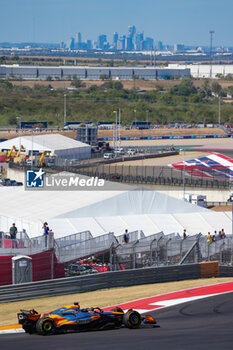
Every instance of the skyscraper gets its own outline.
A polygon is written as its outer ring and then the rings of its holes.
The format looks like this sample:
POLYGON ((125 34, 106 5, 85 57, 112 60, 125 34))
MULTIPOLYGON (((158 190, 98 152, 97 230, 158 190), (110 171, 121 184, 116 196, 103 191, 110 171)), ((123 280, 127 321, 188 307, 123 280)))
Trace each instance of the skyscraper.
POLYGON ((149 51, 150 51, 154 49, 154 40, 155 39, 148 37, 143 41, 142 46, 142 50, 149 51))
POLYGON ((97 48, 98 48, 103 50, 108 48, 107 38, 108 37, 104 34, 98 36, 97 44, 97 48))
POLYGON ((160 51, 162 51, 164 48, 163 43, 160 41, 158 41, 157 45, 157 49, 160 51))
POLYGON ((136 36, 135 45, 136 43, 135 47, 137 51, 138 51, 142 50, 142 46, 144 37, 143 33, 137 33, 136 36))
POLYGON ((136 33, 136 28, 133 24, 132 26, 129 26, 128 29, 128 36, 132 38, 133 39, 136 33))
POLYGON ((126 40, 126 36, 124 34, 122 37, 121 35, 118 41, 117 48, 119 50, 125 50, 125 46, 126 48, 125 44, 126 40))
POLYGON ((71 37, 67 44, 68 49, 73 50, 74 50, 75 46, 75 39, 72 37, 71 37))
POLYGON ((112 45, 114 50, 117 50, 118 39, 119 37, 117 32, 116 31, 113 35, 113 45, 112 45))
POLYGON ((134 50, 135 46, 135 40, 136 28, 133 24, 132 26, 129 26, 128 29, 127 44, 126 49, 130 51, 134 50))
POLYGON ((127 37, 127 41, 126 48, 129 52, 130 51, 134 50, 134 46, 132 37, 128 35, 127 37))

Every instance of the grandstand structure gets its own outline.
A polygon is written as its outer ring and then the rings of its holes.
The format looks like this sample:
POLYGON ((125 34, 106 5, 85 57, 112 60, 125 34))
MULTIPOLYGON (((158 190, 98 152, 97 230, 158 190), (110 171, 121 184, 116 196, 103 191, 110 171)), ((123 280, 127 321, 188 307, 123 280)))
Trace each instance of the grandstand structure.
POLYGON ((1 242, 0 255, 6 255, 10 256, 19 255, 31 255, 40 253, 49 250, 53 249, 58 263, 66 263, 90 257, 98 257, 104 263, 108 264, 110 270, 116 270, 138 268, 153 266, 163 266, 194 263, 209 261, 219 260, 220 264, 227 265, 231 265, 232 261, 233 247, 233 235, 228 235, 223 240, 217 237, 217 241, 208 243, 205 236, 201 234, 197 234, 192 236, 184 237, 176 233, 171 233, 166 235, 162 232, 158 232, 146 237, 143 231, 138 230, 129 233, 129 243, 122 243, 122 236, 115 236, 113 232, 106 233, 97 237, 93 237, 90 231, 81 232, 56 239, 51 234, 48 239, 44 236, 35 237, 30 239, 25 231, 20 232, 17 240, 18 248, 16 249, 6 233, 1 232, 1 242))

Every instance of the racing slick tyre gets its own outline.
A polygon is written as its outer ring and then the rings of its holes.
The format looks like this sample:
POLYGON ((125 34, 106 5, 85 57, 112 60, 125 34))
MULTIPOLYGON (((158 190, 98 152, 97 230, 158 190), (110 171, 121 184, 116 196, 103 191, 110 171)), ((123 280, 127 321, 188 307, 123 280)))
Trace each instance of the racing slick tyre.
POLYGON ((42 318, 37 321, 36 328, 38 334, 46 336, 47 335, 52 335, 54 333, 55 329, 55 325, 53 319, 52 319, 48 317, 44 317, 46 318, 42 318))
POLYGON ((136 311, 132 310, 128 310, 124 315, 123 320, 123 324, 128 328, 132 329, 136 329, 140 327, 141 323, 141 315, 136 311))

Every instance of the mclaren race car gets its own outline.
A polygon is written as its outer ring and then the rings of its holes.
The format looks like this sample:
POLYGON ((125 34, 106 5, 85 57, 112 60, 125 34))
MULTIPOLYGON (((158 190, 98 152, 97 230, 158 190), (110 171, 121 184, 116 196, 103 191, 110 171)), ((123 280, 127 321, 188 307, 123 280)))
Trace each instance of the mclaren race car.
POLYGON ((31 310, 22 310, 18 315, 19 324, 21 324, 26 333, 37 333, 41 335, 51 335, 55 333, 78 331, 86 331, 101 330, 119 328, 122 326, 133 329, 139 328, 143 325, 155 325, 156 323, 155 319, 150 315, 144 316, 140 315, 137 311, 131 309, 125 312, 118 307, 108 312, 98 307, 93 307, 80 309, 79 303, 74 303, 74 305, 62 307, 46 314, 40 314, 33 309, 31 310))

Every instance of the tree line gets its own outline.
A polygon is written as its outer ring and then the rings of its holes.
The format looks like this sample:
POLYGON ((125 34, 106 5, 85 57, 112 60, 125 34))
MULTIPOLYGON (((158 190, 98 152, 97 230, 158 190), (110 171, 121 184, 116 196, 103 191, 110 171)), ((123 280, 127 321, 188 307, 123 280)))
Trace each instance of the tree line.
POLYGON ((21 86, 15 86, 11 80, 0 79, 0 125, 17 125, 17 117, 21 117, 21 121, 47 121, 49 125, 58 126, 62 126, 64 122, 64 95, 66 95, 66 109, 67 121, 90 121, 94 122, 101 121, 114 121, 115 116, 113 112, 121 108, 121 112, 123 124, 129 124, 136 119, 138 121, 148 120, 155 124, 166 124, 170 122, 178 122, 195 123, 199 122, 208 123, 218 122, 219 103, 221 107, 221 121, 228 123, 233 123, 233 103, 223 103, 225 97, 233 98, 233 85, 223 88, 219 82, 215 80, 204 79, 199 87, 195 86, 193 79, 189 78, 183 79, 178 81, 165 90, 162 86, 157 85, 154 89, 150 90, 125 89, 121 81, 116 81, 103 79, 101 86, 94 85, 86 87, 85 82, 80 80, 76 77, 72 77, 72 83, 73 89, 55 89, 48 83, 46 86, 35 83, 33 87, 21 86))

